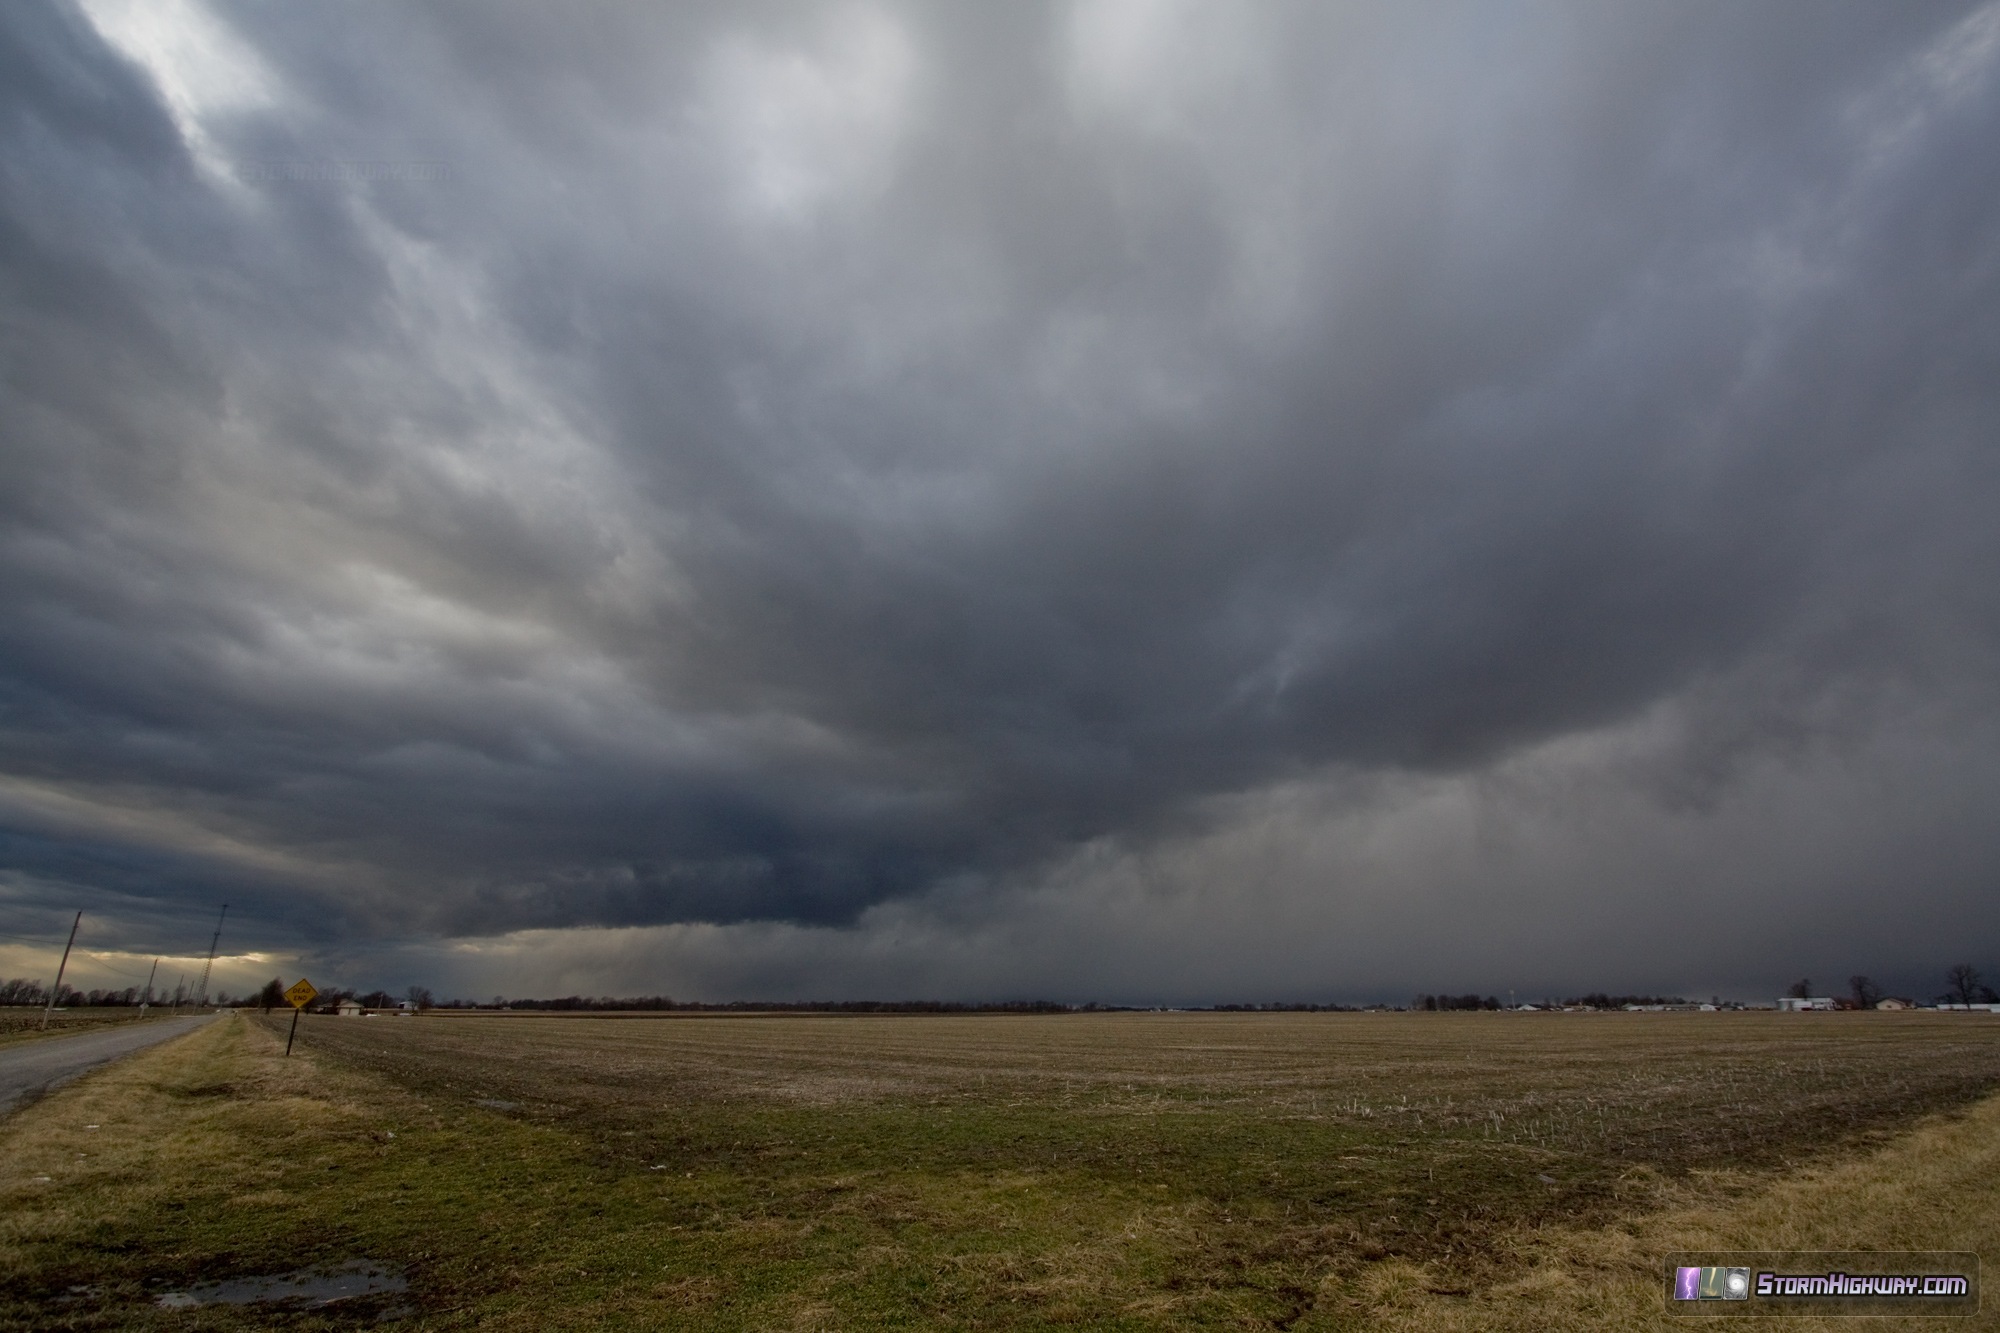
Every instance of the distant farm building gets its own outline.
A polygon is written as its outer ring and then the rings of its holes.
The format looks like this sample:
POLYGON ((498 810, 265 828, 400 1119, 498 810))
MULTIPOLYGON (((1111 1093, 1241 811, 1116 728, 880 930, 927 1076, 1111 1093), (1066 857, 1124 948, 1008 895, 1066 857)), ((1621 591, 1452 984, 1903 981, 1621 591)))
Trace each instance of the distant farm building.
POLYGON ((1888 997, 1877 1002, 1875 1008, 1879 1010, 1892 1011, 1913 1009, 1915 1005, 1911 1001, 1894 997, 1888 997))
POLYGON ((1799 997, 1787 996, 1778 999, 1777 1006, 1780 1011, 1796 1012, 1811 1011, 1832 1011, 1838 1007, 1833 997, 1799 997))
POLYGON ((364 1008, 356 999, 348 998, 338 1002, 333 1011, 338 1015, 342 1017, 364 1017, 364 1008))

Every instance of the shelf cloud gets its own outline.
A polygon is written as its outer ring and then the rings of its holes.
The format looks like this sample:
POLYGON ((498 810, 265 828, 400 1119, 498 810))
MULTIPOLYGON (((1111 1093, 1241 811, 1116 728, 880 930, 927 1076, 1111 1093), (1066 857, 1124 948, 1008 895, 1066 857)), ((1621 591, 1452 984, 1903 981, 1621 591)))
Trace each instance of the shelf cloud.
POLYGON ((18 939, 57 935, 80 905, 109 950, 188 950, 224 898, 252 946, 366 983, 731 995, 1053 995, 1083 999, 1406 998, 1409 988, 1779 987, 1799 970, 1925 980, 2000 925, 2000 672, 2000 5, 903 4, 284 8, 55 0, 0 11, 0 901, 18 939))

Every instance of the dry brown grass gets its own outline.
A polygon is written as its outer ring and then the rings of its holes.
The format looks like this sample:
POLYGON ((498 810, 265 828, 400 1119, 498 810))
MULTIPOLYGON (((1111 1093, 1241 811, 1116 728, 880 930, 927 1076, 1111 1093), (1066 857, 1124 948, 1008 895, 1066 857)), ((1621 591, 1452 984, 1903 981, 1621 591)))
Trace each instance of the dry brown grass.
MULTIPOLYGON (((49 1015, 46 1031, 42 1026, 44 1012, 40 1006, 0 1006, 0 1046, 137 1021, 141 1018, 138 1008, 122 1006, 91 1006, 57 1010, 49 1015)), ((148 1013, 147 1018, 163 1017, 168 1011, 160 1006, 153 1006, 148 1013)))
MULTIPOLYGON (((2000 1104, 1974 1098, 2000 1081, 1996 1028, 1955 1018, 1645 1015, 1579 1018, 1154 1015, 1056 1018, 310 1020, 290 1062, 275 1025, 229 1020, 82 1080, 0 1126, 0 1328, 162 1327, 147 1300, 165 1285, 362 1257, 410 1272, 420 1327, 485 1329, 1222 1328, 1516 1330, 1650 1327, 1660 1322, 1659 1261, 1678 1248, 1983 1248, 2000 1215, 2000 1104), (96 1293, 58 1307, 69 1286, 96 1293)), ((174 1316, 189 1328, 270 1327, 260 1312, 174 1316)), ((335 1327, 339 1319, 300 1316, 286 1327, 335 1327)))
MULTIPOLYGON (((1707 1199, 1632 1217, 1603 1228, 1523 1230, 1506 1237, 1517 1273, 1470 1298, 1439 1297, 1437 1276, 1418 1263, 1396 1262, 1376 1267, 1355 1298, 1369 1325, 1389 1333, 1581 1333, 1585 1330, 1687 1327, 1662 1311, 1663 1256, 1676 1251, 1789 1250, 1961 1251, 2000 1255, 2000 1097, 1922 1125, 1874 1152, 1797 1171, 1723 1204, 1707 1199)), ((1970 1318, 1786 1318, 1778 1325, 1788 1333, 2000 1327, 1990 1296, 1982 1316, 1970 1318)))
MULTIPOLYGON (((275 1272, 363 1255, 402 1265, 416 1252, 406 1233, 387 1237, 338 1224, 339 1216, 415 1194, 384 1136, 383 1119, 407 1129, 422 1122, 422 1110, 410 1099, 372 1079, 282 1056, 282 1041, 241 1018, 218 1020, 91 1073, 0 1120, 0 1329, 36 1330, 122 1328, 264 1329, 277 1319, 269 1311, 218 1309, 166 1316, 151 1304, 157 1294, 205 1279, 275 1272)), ((350 1327, 353 1321, 335 1314, 282 1321, 294 1328, 350 1327)))

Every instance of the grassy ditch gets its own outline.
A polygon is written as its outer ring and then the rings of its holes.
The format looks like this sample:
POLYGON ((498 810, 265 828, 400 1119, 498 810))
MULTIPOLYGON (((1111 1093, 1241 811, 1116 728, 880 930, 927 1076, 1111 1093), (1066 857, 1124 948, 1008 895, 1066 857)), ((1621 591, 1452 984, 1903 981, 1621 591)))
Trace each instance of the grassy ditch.
MULTIPOLYGON (((232 1018, 99 1073, 0 1124, 0 1324, 22 1328, 343 1326, 396 1309, 381 1301, 299 1316, 227 1309, 157 1312, 157 1296, 205 1280, 364 1260, 410 1275, 410 1326, 505 1328, 1239 1328, 1502 1327, 1573 1272, 1598 1272, 1597 1312, 1646 1292, 1652 1225, 1682 1216, 1674 1243, 1818 1172, 1876 1159, 1915 1123, 1991 1141, 1996 1112, 1965 1109, 2000 1084, 2000 1029, 1958 1016, 1077 1015, 1052 1017, 308 1019, 290 1062, 277 1023, 232 1018)), ((1862 1245, 1863 1217, 1831 1210, 1828 1235, 1862 1245)))

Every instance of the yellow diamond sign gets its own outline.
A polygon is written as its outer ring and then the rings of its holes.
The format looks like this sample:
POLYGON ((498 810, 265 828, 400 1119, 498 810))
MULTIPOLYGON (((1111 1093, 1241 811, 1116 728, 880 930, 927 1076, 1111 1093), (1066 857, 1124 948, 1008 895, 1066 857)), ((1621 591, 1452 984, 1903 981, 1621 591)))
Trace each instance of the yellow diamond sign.
POLYGON ((303 978, 284 992, 285 998, 296 1008, 302 1009, 314 999, 318 993, 309 981, 303 978))

